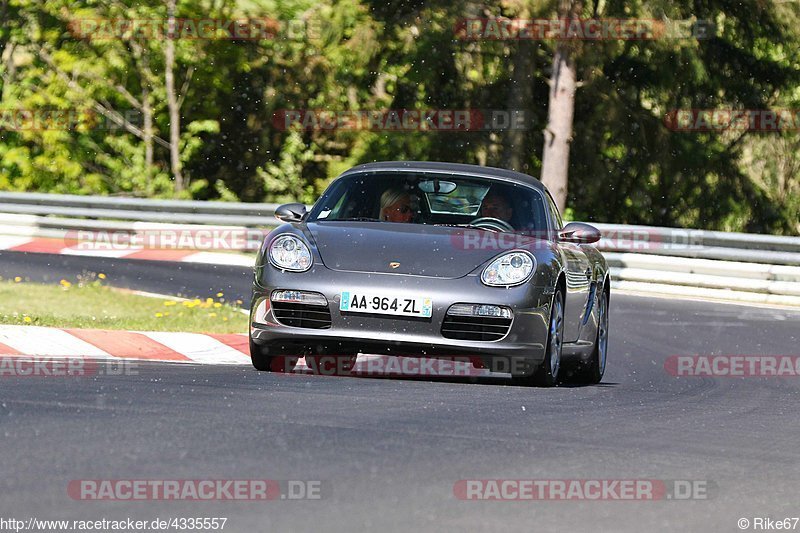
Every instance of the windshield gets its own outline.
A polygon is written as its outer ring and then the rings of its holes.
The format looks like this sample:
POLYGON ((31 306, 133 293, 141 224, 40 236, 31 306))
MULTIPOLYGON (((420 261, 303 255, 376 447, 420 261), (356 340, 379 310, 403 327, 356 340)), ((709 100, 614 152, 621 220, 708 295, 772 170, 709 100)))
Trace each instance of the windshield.
POLYGON ((308 221, 369 221, 391 223, 448 225, 469 226, 489 218, 494 231, 543 231, 547 229, 546 206, 541 194, 532 188, 496 180, 450 174, 440 175, 401 173, 373 173, 348 176, 336 181, 316 204, 309 217, 308 221))

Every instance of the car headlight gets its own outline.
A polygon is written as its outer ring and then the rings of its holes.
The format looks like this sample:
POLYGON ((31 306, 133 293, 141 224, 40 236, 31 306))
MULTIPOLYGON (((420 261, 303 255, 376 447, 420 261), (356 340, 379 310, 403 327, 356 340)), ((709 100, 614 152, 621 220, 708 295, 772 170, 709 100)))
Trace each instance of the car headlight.
POLYGON ((297 272, 304 272, 311 268, 312 264, 312 257, 308 246, 300 239, 293 235, 288 234, 280 236, 273 240, 269 248, 269 259, 271 264, 279 269, 297 272))
POLYGON ((535 268, 535 259, 529 253, 523 252, 510 252, 499 257, 492 261, 484 270, 480 278, 484 284, 490 286, 511 286, 520 284, 528 281, 531 277, 535 268))

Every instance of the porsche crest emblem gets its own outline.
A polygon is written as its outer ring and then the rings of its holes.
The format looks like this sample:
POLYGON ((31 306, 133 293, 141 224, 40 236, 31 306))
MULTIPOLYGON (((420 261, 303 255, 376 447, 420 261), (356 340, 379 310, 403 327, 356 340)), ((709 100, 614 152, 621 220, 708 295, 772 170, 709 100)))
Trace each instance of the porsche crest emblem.
POLYGON ((397 269, 400 265, 400 263, 398 262, 390 262, 389 265, 392 269, 397 269))

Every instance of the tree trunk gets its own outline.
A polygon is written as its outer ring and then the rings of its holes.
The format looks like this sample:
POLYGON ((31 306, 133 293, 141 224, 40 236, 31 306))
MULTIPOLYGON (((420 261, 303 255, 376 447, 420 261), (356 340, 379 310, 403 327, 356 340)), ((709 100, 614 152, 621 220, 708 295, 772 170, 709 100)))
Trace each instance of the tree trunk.
MULTIPOLYGON (((10 26, 8 20, 8 0, 0 0, 0 65, 4 60, 4 53, 10 40, 10 26)), ((4 76, 0 76, 0 101, 1 103, 4 93, 5 82, 4 76)), ((7 63, 11 63, 10 57, 7 63)), ((4 66, 2 71, 6 70, 4 66)), ((0 72, 0 73, 5 74, 5 72, 0 72)))
POLYGON ((520 40, 513 61, 512 83, 509 98, 509 108, 510 122, 503 138, 503 153, 501 159, 503 167, 525 173, 529 165, 528 157, 530 153, 527 141, 528 137, 527 127, 530 123, 528 119, 532 109, 536 46, 529 40, 520 40), (521 113, 523 118, 516 116, 521 113), (521 129, 524 123, 525 129, 521 129))
POLYGON ((149 62, 148 56, 144 53, 137 63, 141 63, 140 70, 140 75, 142 87, 141 105, 141 109, 143 121, 143 130, 144 136, 143 140, 145 147, 145 171, 148 179, 152 177, 152 171, 154 158, 153 151, 153 110, 150 91, 149 62))
MULTIPOLYGON (((541 180, 550 191, 560 210, 563 211, 566 206, 568 183, 569 155, 573 124, 575 95, 577 84, 573 45, 568 41, 559 41, 556 46, 550 83, 548 113, 548 123, 544 131, 544 144, 542 162, 541 180)), ((575 18, 580 11, 579 2, 575 0, 559 0, 558 18, 575 18)))
POLYGON ((169 115, 170 131, 169 137, 171 170, 175 183, 176 192, 184 190, 185 186, 182 174, 180 158, 180 110, 175 89, 174 71, 175 57, 175 43, 174 38, 176 0, 167 0, 168 20, 170 31, 165 43, 165 85, 169 115))
POLYGON ((10 26, 8 20, 8 0, 0 0, 0 58, 2 58, 5 48, 10 39, 10 26))

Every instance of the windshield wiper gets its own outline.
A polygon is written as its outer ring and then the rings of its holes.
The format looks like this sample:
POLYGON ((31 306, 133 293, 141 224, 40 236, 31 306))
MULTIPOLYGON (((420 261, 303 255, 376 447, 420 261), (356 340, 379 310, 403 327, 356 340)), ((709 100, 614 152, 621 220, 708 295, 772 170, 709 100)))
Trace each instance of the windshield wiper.
POLYGON ((366 217, 352 217, 348 218, 326 219, 329 221, 335 222, 346 221, 361 221, 380 222, 380 220, 376 218, 366 217))

